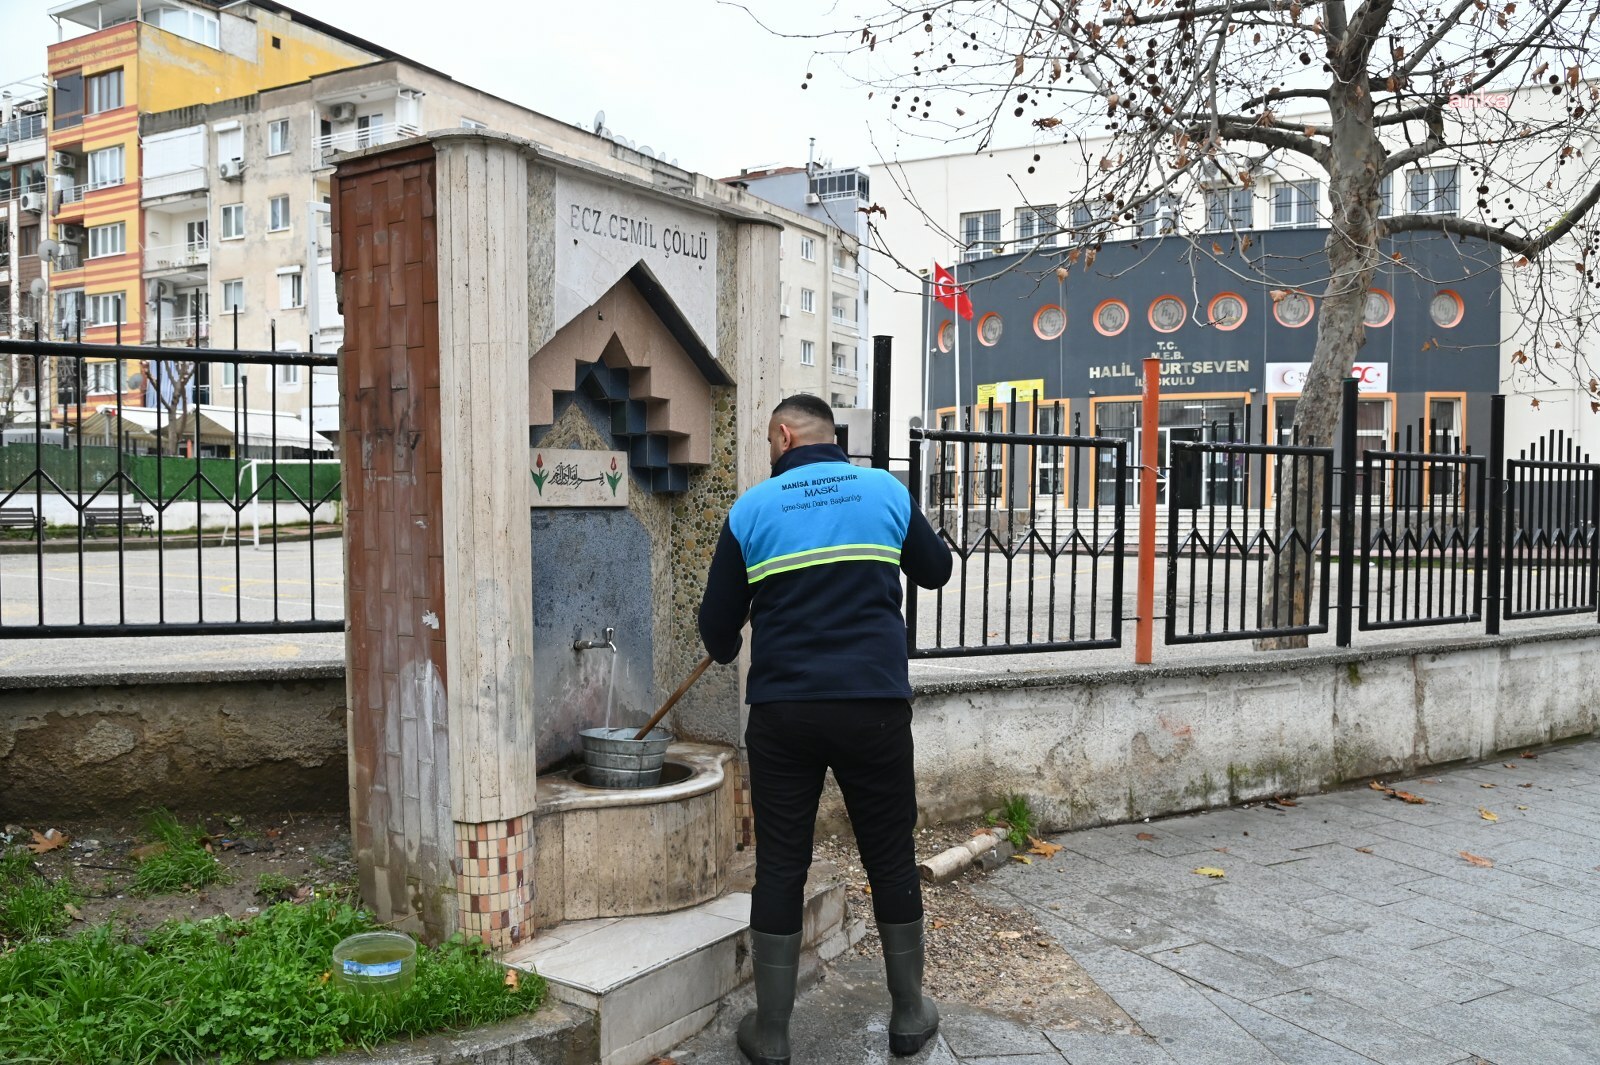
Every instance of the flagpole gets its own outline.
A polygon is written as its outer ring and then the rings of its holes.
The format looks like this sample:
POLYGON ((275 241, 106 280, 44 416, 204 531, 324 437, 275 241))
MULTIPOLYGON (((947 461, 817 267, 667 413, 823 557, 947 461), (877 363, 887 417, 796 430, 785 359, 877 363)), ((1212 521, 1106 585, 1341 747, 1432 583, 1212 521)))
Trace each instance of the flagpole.
MULTIPOLYGON (((933 313, 928 300, 936 290, 937 281, 935 275, 930 277, 929 287, 924 290, 924 342, 922 356, 922 399, 920 415, 925 429, 929 428, 938 429, 937 418, 931 426, 928 420, 932 417, 929 407, 929 385, 932 343, 931 338, 933 330, 932 319, 933 313)), ((921 506, 927 506, 928 456, 927 440, 920 441, 922 453, 921 458, 922 479, 918 488, 919 494, 918 499, 921 506)))
MULTIPOLYGON (((961 313, 960 294, 963 290, 956 275, 959 264, 958 256, 953 252, 951 273, 952 287, 955 293, 952 322, 954 336, 953 351, 955 426, 958 431, 969 428, 963 424, 964 405, 962 404, 960 355, 961 313)), ((958 470, 959 482, 957 486, 958 514, 963 516, 962 526, 963 544, 965 541, 965 516, 968 486, 964 476, 965 470, 958 470)), ((970 445, 964 451, 970 456, 971 450, 970 445)))

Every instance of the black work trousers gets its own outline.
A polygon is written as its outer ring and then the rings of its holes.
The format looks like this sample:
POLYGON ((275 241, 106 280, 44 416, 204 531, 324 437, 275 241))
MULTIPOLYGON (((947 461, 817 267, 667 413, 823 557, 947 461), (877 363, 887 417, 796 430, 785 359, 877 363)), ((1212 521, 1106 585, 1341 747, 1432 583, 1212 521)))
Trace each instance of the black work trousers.
POLYGON ((917 818, 910 704, 904 700, 866 700, 764 703, 752 705, 744 738, 749 758, 757 860, 751 919, 753 931, 784 936, 801 931, 804 887, 812 857, 815 822, 826 769, 831 769, 842 793, 871 888, 876 920, 896 924, 919 920, 923 914, 920 880, 915 861, 913 832, 917 818))

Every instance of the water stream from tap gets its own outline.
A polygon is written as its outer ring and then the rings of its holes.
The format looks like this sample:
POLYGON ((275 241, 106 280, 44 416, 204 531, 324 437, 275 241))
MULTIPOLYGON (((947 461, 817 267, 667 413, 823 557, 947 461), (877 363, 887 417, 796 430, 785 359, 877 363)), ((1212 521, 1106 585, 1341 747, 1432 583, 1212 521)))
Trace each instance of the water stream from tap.
POLYGON ((612 719, 615 696, 616 677, 619 657, 614 641, 611 648, 613 655, 609 676, 607 705, 605 722, 605 726, 609 731, 612 726, 612 719))

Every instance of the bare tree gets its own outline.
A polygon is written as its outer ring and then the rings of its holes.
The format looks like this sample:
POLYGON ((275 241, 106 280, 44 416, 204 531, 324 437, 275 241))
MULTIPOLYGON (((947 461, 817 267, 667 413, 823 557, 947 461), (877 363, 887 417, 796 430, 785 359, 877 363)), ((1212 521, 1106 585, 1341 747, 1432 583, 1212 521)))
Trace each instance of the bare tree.
MULTIPOLYGON (((1426 231, 1488 244, 1503 255, 1504 288, 1519 319, 1512 378, 1549 384, 1574 372, 1600 413, 1600 381, 1586 361, 1584 342, 1593 328, 1599 187, 1583 154, 1600 133, 1600 89, 1585 70, 1600 36, 1593 2, 1505 0, 1305 0, 938 0, 916 7, 896 5, 837 33, 815 33, 824 52, 869 57, 870 89, 903 131, 984 148, 999 139, 1062 138, 1084 157, 1083 202, 1126 220, 1157 198, 1252 185, 1258 173, 1290 156, 1327 183, 1329 206, 1316 347, 1293 424, 1303 438, 1331 441, 1339 415, 1340 388, 1365 340, 1364 303, 1387 235, 1426 231), (1453 213, 1425 200, 1414 211, 1401 181, 1422 168, 1454 166, 1459 177, 1453 213)), ((1294 514, 1320 516, 1320 479, 1290 474, 1277 483, 1297 486, 1298 501, 1279 500, 1280 537, 1294 514)), ((1063 232, 1066 269, 1091 267, 1105 231, 1063 232)), ((1194 250, 1247 273, 1248 233, 1224 246, 1207 238, 1192 241, 1194 250)), ((1280 566, 1278 595, 1305 619, 1305 589, 1280 566)))
MULTIPOLYGON (((184 424, 193 406, 192 397, 198 365, 195 361, 162 360, 143 364, 142 369, 146 386, 146 393, 165 414, 165 424, 161 431, 165 438, 164 445, 166 452, 173 455, 179 454, 184 432, 184 424)), ((197 417, 192 434, 197 449, 199 445, 199 425, 197 417)))

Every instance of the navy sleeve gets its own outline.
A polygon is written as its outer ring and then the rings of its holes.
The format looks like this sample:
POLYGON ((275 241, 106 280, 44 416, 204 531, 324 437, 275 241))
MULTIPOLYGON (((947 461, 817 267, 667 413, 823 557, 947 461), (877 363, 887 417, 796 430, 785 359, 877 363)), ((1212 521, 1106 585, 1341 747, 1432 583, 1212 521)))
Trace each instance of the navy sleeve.
POLYGON ((698 623, 704 645, 714 661, 725 664, 734 660, 742 646, 742 631, 749 609, 752 595, 741 547, 725 521, 713 556, 699 613, 698 623))
POLYGON ((940 539, 925 516, 913 501, 911 516, 901 554, 901 568, 908 578, 920 587, 932 589, 944 586, 952 575, 953 557, 946 543, 940 539))

